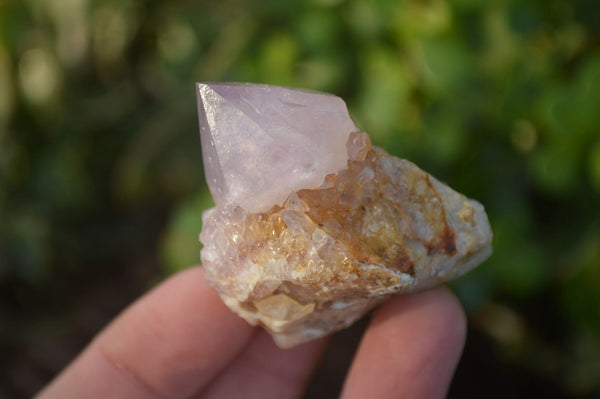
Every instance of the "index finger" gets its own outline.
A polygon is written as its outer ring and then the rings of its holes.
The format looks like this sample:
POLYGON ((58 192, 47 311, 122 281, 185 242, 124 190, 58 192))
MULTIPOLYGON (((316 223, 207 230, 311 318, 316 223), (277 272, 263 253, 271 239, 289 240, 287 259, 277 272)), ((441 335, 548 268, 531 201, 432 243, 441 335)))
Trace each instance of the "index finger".
POLYGON ((201 389, 237 355, 251 338, 254 330, 241 319, 228 310, 217 295, 206 283, 203 271, 199 266, 179 273, 160 285, 129 307, 101 333, 92 342, 48 387, 39 394, 38 398, 95 398, 116 397, 139 398, 179 398, 188 397, 201 389))

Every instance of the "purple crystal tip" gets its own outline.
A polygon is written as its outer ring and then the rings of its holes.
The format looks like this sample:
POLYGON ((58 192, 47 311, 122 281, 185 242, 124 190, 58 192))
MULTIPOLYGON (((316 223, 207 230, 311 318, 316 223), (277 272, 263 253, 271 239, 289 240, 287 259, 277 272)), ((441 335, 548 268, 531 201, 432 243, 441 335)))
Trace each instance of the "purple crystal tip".
POLYGON ((347 167, 346 143, 350 134, 358 130, 349 115, 345 103, 341 98, 328 94, 268 85, 241 83, 197 83, 197 90, 200 131, 205 175, 217 207, 227 202, 234 203, 251 212, 264 211, 276 204, 281 205, 292 191, 319 186, 327 174, 336 172, 347 167))

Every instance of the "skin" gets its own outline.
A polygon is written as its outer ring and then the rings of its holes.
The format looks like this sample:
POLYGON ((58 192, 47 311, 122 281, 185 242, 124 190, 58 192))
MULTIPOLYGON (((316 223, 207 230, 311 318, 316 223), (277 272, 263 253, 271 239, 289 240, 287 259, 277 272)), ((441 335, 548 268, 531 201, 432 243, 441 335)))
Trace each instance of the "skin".
MULTIPOLYGON (((300 398, 326 344, 322 339, 287 350, 279 349, 262 329, 252 327, 229 311, 206 282, 201 267, 194 267, 175 275, 136 301, 95 337, 85 350, 35 398, 99 398, 300 398)), ((394 298, 379 308, 362 340, 344 384, 341 398, 441 398, 445 396, 462 350, 466 332, 465 316, 457 300, 446 288, 439 287, 428 291, 394 298)))

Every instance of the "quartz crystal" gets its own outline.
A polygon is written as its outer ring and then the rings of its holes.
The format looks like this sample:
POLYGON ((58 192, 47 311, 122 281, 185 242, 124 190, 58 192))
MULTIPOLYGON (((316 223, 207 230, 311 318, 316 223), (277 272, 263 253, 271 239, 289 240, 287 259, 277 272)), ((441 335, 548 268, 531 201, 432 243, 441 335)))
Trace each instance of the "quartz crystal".
POLYGON ((357 128, 349 116, 343 101, 332 95, 266 85, 244 84, 201 83, 197 85, 201 137, 206 177, 217 206, 204 212, 200 239, 204 245, 201 255, 207 279, 229 308, 253 325, 261 325, 271 333, 279 347, 290 347, 344 328, 390 296, 425 289, 460 276, 484 261, 491 253, 492 232, 482 204, 461 195, 408 161, 391 156, 381 149, 372 147, 368 135, 357 128))
POLYGON ((282 205, 290 192, 319 186, 325 175, 346 168, 347 156, 344 149, 350 133, 358 130, 350 118, 344 102, 337 96, 265 85, 211 83, 198 85, 199 113, 202 146, 206 178, 216 204, 220 207, 227 202, 236 203, 248 211, 265 211, 275 204, 282 205))

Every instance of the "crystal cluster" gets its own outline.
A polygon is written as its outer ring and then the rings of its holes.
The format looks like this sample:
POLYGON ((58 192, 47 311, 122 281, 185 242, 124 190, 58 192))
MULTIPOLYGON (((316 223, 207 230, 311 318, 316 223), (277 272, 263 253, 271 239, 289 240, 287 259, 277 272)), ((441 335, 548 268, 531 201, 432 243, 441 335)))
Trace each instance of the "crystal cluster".
POLYGON ((454 191, 408 161, 392 157, 383 150, 372 147, 368 136, 353 125, 342 99, 331 95, 265 85, 243 84, 198 84, 199 110, 205 172, 216 206, 204 213, 201 240, 204 245, 201 255, 207 279, 231 309, 250 323, 265 326, 280 347, 290 347, 345 327, 391 295, 425 289, 460 276, 485 260, 491 253, 491 229, 482 205, 454 191))

